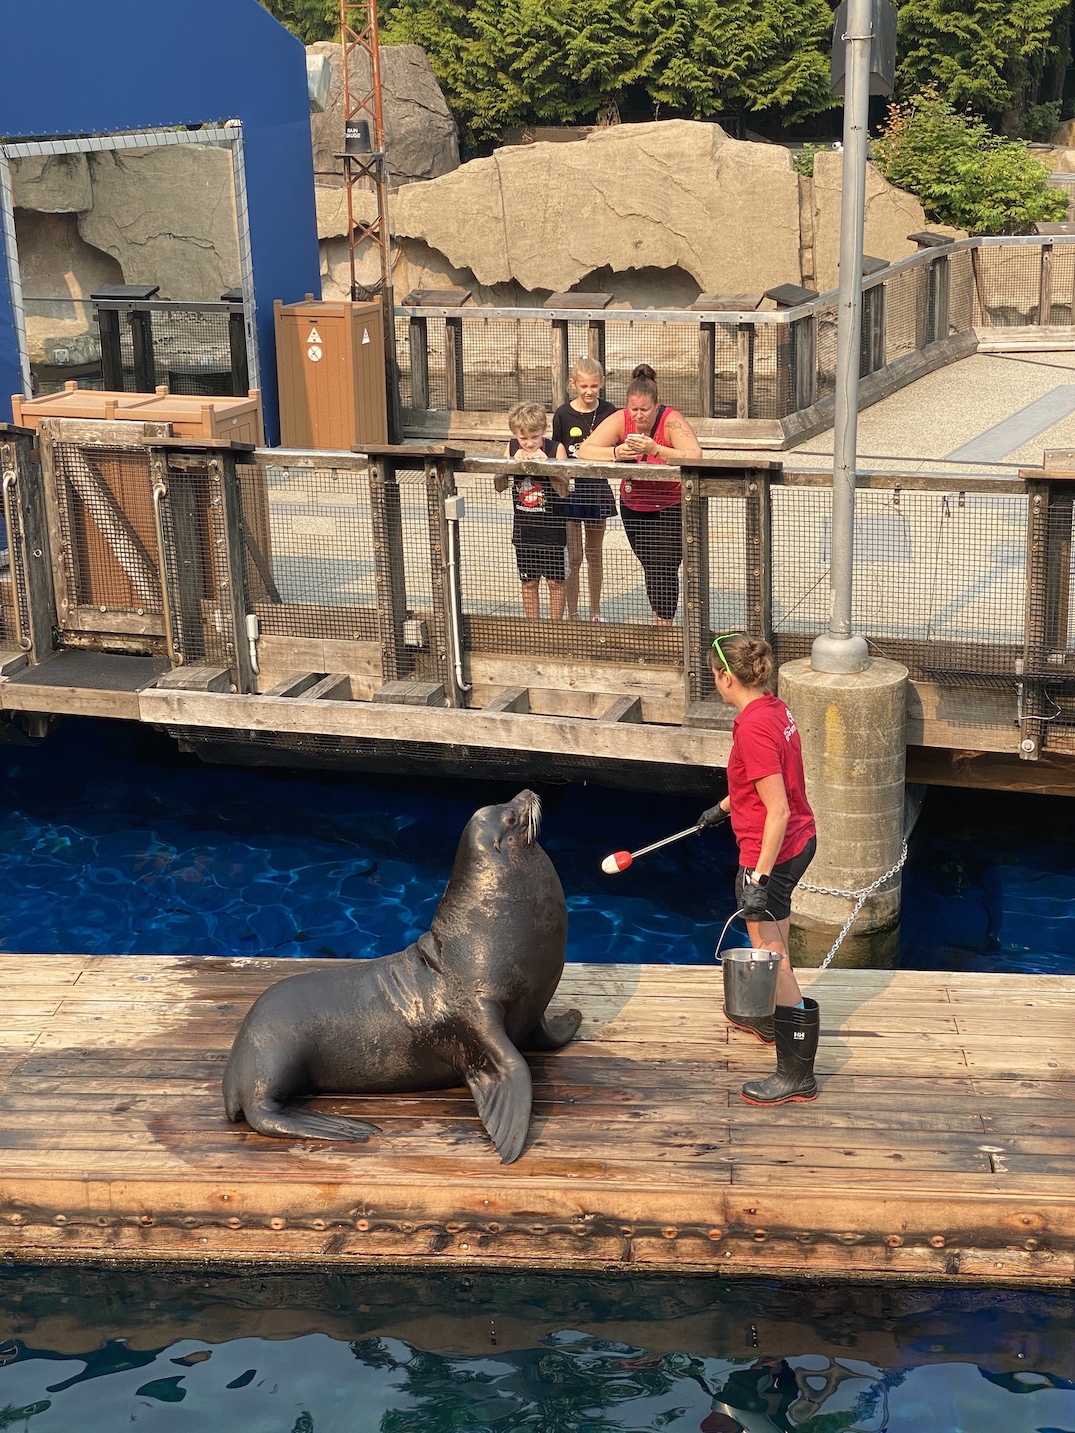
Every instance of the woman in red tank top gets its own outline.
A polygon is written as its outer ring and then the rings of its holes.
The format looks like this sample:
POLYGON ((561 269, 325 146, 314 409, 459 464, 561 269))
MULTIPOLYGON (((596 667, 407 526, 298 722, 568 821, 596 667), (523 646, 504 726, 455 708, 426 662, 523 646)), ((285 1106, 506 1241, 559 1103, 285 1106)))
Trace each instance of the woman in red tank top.
MULTIPOLYGON (((625 462, 636 466, 676 464, 702 455, 694 429, 678 411, 660 404, 653 368, 644 364, 635 367, 627 391, 625 408, 607 417, 579 447, 579 460, 625 462)), ((683 557, 679 480, 644 480, 640 477, 624 477, 620 490, 620 513, 628 539, 643 569, 648 599, 658 624, 667 625, 673 621, 679 600, 679 568, 683 557)))

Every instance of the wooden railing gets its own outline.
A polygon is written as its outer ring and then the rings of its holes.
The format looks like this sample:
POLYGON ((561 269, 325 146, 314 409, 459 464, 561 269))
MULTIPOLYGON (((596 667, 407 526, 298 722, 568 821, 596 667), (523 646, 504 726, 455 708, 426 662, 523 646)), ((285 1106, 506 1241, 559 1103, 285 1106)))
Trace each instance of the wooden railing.
MULTIPOLYGON (((511 502, 496 484, 520 472, 517 464, 434 447, 382 448, 355 455, 232 449, 227 444, 131 437, 42 444, 39 466, 35 435, 9 427, 1 435, 10 522, 10 592, 0 607, 0 647, 22 646, 39 663, 59 644, 159 654, 177 663, 223 663, 238 691, 264 691, 291 673, 347 673, 353 694, 373 700, 388 685, 401 701, 482 707, 513 689, 577 691, 580 713, 587 709, 586 693, 639 691, 641 719, 671 724, 720 725, 707 666, 713 634, 742 629, 770 639, 779 662, 803 657, 827 623, 831 475, 783 470, 778 462, 703 459, 680 468, 682 560, 679 608, 673 626, 655 624, 637 560, 618 517, 607 520, 603 620, 562 620, 524 617, 511 545, 511 502), (144 527, 159 492, 160 526, 138 543, 140 566, 161 585, 159 601, 147 605, 142 583, 122 597, 117 574, 131 568, 132 529, 144 527), (65 550, 88 523, 97 524, 93 542, 65 550), (91 622, 73 600, 93 600, 91 622), (70 447, 84 455, 72 477, 70 447)), ((1034 760, 1044 747, 1075 751, 1075 614, 1072 560, 1074 474, 1051 467, 1014 476, 966 477, 881 473, 858 477, 855 624, 878 654, 906 664, 913 678, 968 714, 968 725, 1017 722, 1022 756, 1034 760)), ((542 464, 544 476, 623 478, 622 465, 542 464)))
MULTIPOLYGON (((511 403, 526 397, 553 409, 567 397, 570 360, 586 351, 608 370, 607 397, 621 402, 631 368, 644 359, 657 369, 664 398, 698 421, 705 446, 780 446, 820 431, 832 422, 835 363, 836 293, 830 293, 795 308, 747 312, 422 306, 396 309, 406 428, 413 437, 496 437, 505 432, 503 417, 511 403)), ((984 347, 1033 346, 1044 330, 1075 329, 1075 236, 976 238, 924 250, 863 280, 862 404, 871 403, 929 371, 984 347)))

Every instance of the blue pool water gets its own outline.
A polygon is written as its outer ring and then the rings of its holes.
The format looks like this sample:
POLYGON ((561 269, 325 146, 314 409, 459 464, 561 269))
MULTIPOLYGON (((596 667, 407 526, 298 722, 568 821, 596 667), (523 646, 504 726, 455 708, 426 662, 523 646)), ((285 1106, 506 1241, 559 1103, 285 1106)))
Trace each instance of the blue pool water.
MULTIPOLYGON (((515 785, 214 768, 179 753, 169 739, 131 724, 67 721, 39 747, 0 746, 0 951, 363 957, 399 950, 428 927, 448 875, 459 834, 475 806, 514 795, 515 785)), ((1075 972, 1075 806, 1067 799, 934 791, 916 831, 905 882, 902 964, 909 967, 1075 972)), ((637 847, 693 823, 700 801, 552 784, 542 789, 546 816, 542 838, 563 879, 570 915, 569 959, 708 963, 729 906, 735 856, 726 826, 656 853, 615 878, 600 874, 600 859, 612 849, 637 847)))
POLYGON ((213 1273, 173 1270, 165 1277, 115 1270, 0 1268, 0 1427, 43 1433, 109 1433, 132 1426, 150 1433, 590 1433, 793 1433, 1070 1433, 1075 1427, 1075 1320, 1071 1295, 743 1281, 377 1273, 213 1273))

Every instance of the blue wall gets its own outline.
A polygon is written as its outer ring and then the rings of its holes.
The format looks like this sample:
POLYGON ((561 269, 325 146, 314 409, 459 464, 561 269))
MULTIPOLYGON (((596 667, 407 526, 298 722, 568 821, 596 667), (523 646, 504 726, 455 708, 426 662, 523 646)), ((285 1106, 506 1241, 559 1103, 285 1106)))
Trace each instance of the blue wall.
MULTIPOLYGON (((268 441, 278 442, 277 392, 272 300, 300 301, 306 293, 321 294, 305 59, 303 45, 254 0, 52 0, 16 0, 4 6, 0 27, 5 62, 0 91, 0 137, 7 139, 110 133, 240 119, 242 123, 262 384, 268 441)), ((0 419, 10 420, 9 396, 23 387, 5 265, 0 262, 0 419)))

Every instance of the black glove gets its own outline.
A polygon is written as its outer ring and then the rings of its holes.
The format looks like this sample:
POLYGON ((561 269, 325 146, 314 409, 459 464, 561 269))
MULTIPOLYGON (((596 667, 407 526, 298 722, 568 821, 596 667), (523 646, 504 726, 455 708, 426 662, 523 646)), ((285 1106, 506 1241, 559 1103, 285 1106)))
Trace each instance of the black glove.
POLYGON ((727 819, 730 813, 718 803, 704 811, 698 819, 697 824, 699 828, 714 827, 727 819))
POLYGON ((741 913, 749 920, 773 919, 768 913, 768 889, 751 882, 744 881, 743 890, 740 906, 741 913))

